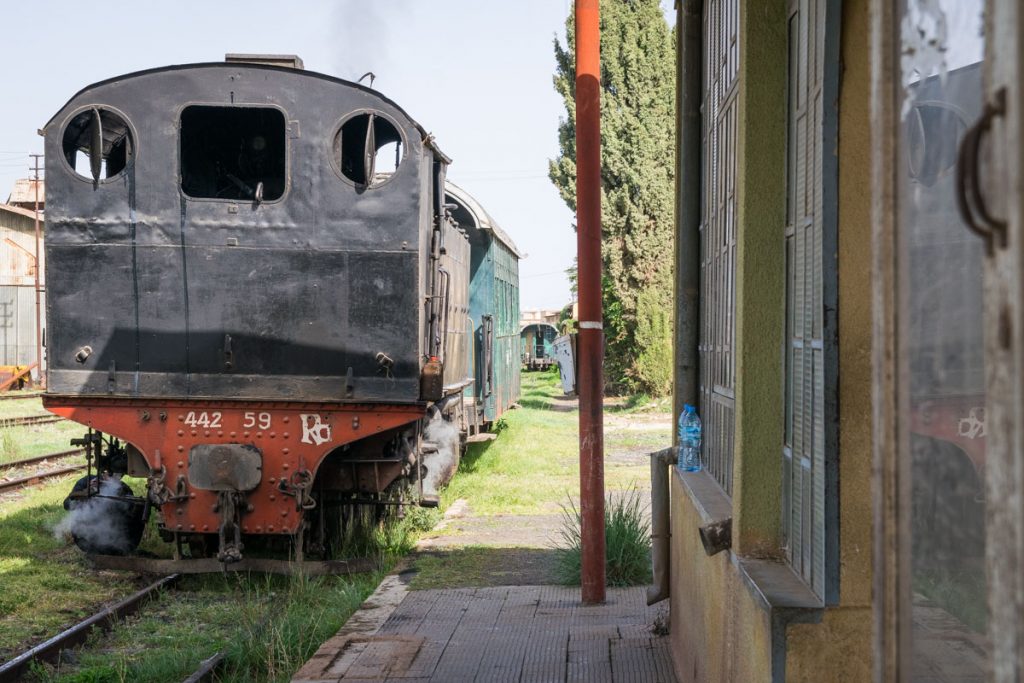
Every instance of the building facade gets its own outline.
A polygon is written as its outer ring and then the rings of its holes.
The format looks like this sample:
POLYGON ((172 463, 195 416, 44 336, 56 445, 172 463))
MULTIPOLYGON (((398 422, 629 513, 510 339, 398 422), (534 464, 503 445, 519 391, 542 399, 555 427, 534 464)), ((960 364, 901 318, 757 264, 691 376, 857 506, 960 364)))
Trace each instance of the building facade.
MULTIPOLYGON (((36 337, 36 270, 38 266, 41 287, 45 281, 45 261, 40 243, 38 265, 36 259, 35 228, 35 212, 19 207, 0 203, 0 366, 23 366, 35 363, 37 354, 36 337)), ((45 293, 40 294, 40 307, 45 308, 45 293)))
POLYGON ((677 677, 682 681, 1019 681, 1022 659, 1024 488, 1020 346, 1024 331, 1022 254, 1019 126, 1022 12, 1013 0, 681 0, 676 5, 679 61, 676 402, 697 403, 704 422, 703 471, 671 476, 671 634, 677 677), (708 542, 709 530, 724 530, 726 541, 708 542))

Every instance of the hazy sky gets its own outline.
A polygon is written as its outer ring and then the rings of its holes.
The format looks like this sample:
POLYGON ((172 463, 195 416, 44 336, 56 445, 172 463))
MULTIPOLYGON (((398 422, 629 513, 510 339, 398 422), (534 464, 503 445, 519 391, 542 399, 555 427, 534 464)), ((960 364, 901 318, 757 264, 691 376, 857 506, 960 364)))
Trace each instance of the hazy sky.
POLYGON ((306 68, 353 80, 369 70, 377 75, 374 87, 395 101, 437 138, 442 149, 454 160, 448 176, 475 196, 528 256, 520 265, 522 308, 559 308, 571 299, 564 272, 575 255, 573 217, 547 178, 547 160, 557 154, 557 124, 565 109, 551 86, 554 67, 552 44, 556 33, 564 38, 564 21, 572 7, 570 0, 357 0, 276 2, 257 0, 222 2, 80 2, 39 0, 4 5, 5 35, 0 47, 5 74, 0 116, 0 201, 5 200, 15 178, 27 176, 28 152, 42 152, 42 140, 35 133, 77 90, 99 80, 145 68, 201 61, 220 61, 227 52, 295 53, 303 58, 306 68))

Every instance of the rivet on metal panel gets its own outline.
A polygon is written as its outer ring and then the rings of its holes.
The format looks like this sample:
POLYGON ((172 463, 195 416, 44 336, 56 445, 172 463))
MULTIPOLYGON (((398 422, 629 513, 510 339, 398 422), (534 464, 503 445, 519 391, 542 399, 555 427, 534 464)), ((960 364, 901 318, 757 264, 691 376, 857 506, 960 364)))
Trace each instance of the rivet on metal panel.
POLYGON ((246 431, 243 433, 243 437, 245 438, 249 438, 250 434, 248 431, 246 431))
POLYGON ((270 432, 269 434, 270 438, 275 438, 276 436, 276 432, 270 432))
POLYGON ((274 494, 270 494, 268 497, 270 501, 274 501, 276 500, 276 496, 274 494))
POLYGON ((231 438, 235 438, 237 433, 235 432, 231 432, 230 435, 231 438))
POLYGON ((268 525, 267 529, 269 533, 274 531, 274 525, 268 525))
POLYGON ((288 510, 286 509, 282 509, 280 513, 282 517, 287 517, 288 513, 288 510))
POLYGON ((357 415, 353 417, 352 422, 352 429, 354 430, 358 430, 360 425, 359 415, 357 415))
POLYGON ((282 419, 282 420, 284 423, 288 423, 290 418, 288 416, 284 416, 282 419))
POLYGON ((223 437, 223 431, 218 431, 217 434, 218 437, 223 437))
POLYGON ((194 437, 197 436, 197 432, 196 430, 192 430, 190 435, 194 437))
POLYGON ((255 436, 257 437, 255 438, 262 438, 263 436, 263 432, 257 432, 255 436))
POLYGON ((184 431, 179 429, 178 431, 177 429, 177 434, 179 437, 184 436, 184 431))
POLYGON ((273 477, 268 480, 271 485, 272 483, 272 485, 276 483, 276 478, 273 478, 273 477))
POLYGON ((284 448, 283 450, 282 448, 282 452, 285 456, 286 455, 289 453, 289 449, 288 448, 284 448))
POLYGON ((176 525, 176 528, 180 530, 183 529, 183 524, 180 524, 180 523, 176 525))
POLYGON ((228 208, 228 213, 231 214, 237 214, 239 208, 237 204, 229 204, 227 208, 228 208))
POLYGON ((177 419, 180 423, 181 422, 184 420, 184 416, 181 414, 180 413, 177 417, 177 419))
POLYGON ((202 530, 205 531, 207 531, 209 528, 209 526, 205 524, 202 526, 202 530))
POLYGON ((184 446, 180 445, 177 447, 178 452, 183 452, 184 450, 184 446))
POLYGON ((195 530, 195 526, 194 524, 190 524, 189 527, 190 530, 195 530))
POLYGON ((184 466, 184 465, 183 461, 178 461, 177 463, 177 467, 179 468, 183 468, 184 466))
POLYGON ((285 440, 286 439, 289 437, 289 433, 287 432, 283 432, 282 436, 285 440))
POLYGON ((282 464, 282 468, 286 470, 291 466, 287 462, 282 464))
POLYGON ((176 511, 176 515, 178 516, 182 516, 184 515, 184 511, 183 509, 179 507, 176 511))
POLYGON ((259 525, 255 527, 255 531, 258 533, 262 532, 262 530, 263 530, 261 525, 259 525))
POLYGON ((196 496, 196 494, 194 492, 189 494, 190 499, 194 499, 196 496))

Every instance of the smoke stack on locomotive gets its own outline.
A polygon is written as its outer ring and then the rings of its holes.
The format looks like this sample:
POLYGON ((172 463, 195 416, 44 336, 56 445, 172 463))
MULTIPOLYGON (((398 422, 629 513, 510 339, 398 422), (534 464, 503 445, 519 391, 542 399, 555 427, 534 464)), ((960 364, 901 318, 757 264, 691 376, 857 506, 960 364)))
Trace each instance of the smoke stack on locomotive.
MULTIPOLYGON (((395 104, 372 89, 298 68, 270 55, 227 62, 176 66, 128 74, 79 91, 44 128, 47 163, 47 409, 89 427, 83 442, 99 480, 145 477, 147 494, 136 502, 115 486, 125 516, 157 514, 164 539, 214 549, 222 562, 241 559, 245 536, 291 536, 299 548, 325 544, 322 509, 337 504, 379 503, 399 495, 408 503, 436 504, 436 487, 451 475, 462 447, 518 397, 518 370, 500 371, 503 358, 519 359, 514 321, 518 319, 518 251, 473 199, 444 180, 449 160, 425 131, 395 104), (511 320, 508 336, 494 321, 511 320)), ((109 489, 85 478, 68 497, 68 508, 109 489)), ((76 533, 83 550, 99 549, 76 533)))

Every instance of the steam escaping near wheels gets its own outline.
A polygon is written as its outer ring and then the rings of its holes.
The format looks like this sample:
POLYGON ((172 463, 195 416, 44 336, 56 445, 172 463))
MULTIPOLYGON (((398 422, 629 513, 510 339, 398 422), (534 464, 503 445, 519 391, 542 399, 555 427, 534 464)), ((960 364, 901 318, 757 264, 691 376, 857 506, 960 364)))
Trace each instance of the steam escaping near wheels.
POLYGON ((435 413, 424 431, 423 458, 422 466, 425 471, 422 482, 422 496, 424 501, 429 503, 439 501, 439 489, 451 479, 458 467, 461 453, 460 431, 458 426, 444 419, 439 411, 435 413))
POLYGON ((69 514, 52 530, 57 539, 70 539, 83 551, 90 554, 125 555, 135 550, 140 543, 145 526, 144 504, 123 481, 118 478, 95 475, 79 479, 63 504, 69 514))

